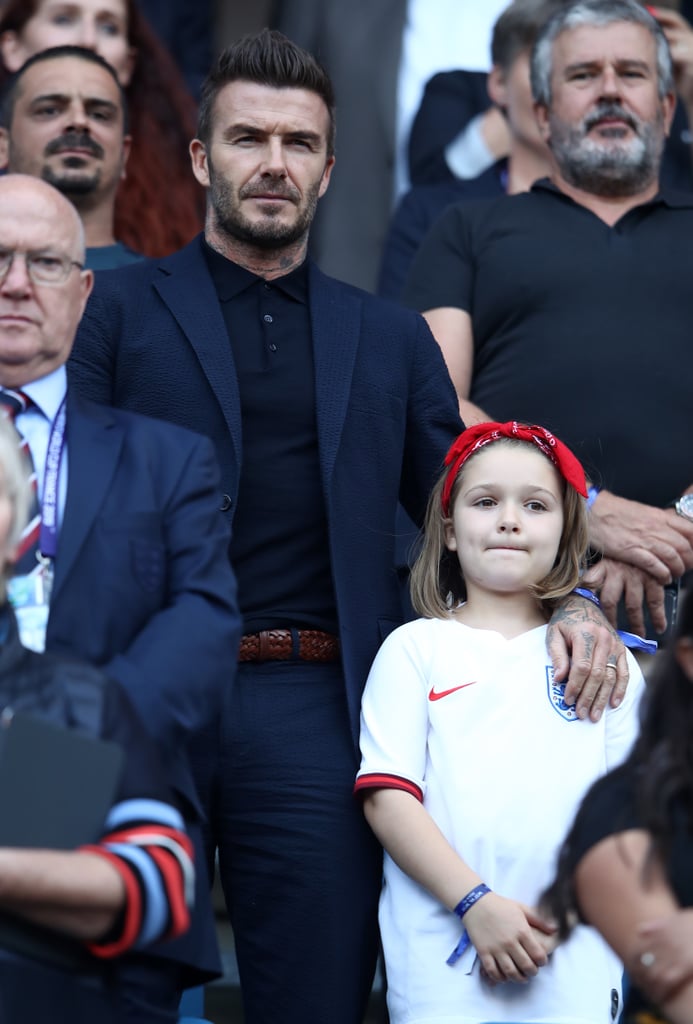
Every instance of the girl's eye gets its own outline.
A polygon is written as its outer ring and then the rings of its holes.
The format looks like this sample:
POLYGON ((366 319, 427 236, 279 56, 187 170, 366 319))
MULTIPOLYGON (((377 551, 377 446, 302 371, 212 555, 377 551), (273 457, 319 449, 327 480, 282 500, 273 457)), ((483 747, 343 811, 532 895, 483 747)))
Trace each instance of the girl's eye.
POLYGON ((534 500, 527 503, 527 507, 532 511, 543 511, 547 508, 541 501, 534 500))

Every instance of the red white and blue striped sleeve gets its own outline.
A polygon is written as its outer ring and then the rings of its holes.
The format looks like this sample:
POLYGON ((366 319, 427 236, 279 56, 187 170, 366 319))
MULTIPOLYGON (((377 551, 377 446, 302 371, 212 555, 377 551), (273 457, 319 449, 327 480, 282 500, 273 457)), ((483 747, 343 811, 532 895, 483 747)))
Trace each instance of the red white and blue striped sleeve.
POLYGON ((114 866, 122 878, 126 894, 124 913, 120 916, 117 927, 101 940, 88 945, 90 952, 99 957, 112 958, 132 949, 142 949, 161 939, 175 938, 189 927, 195 880, 192 844, 186 833, 182 815, 170 804, 154 799, 127 799, 115 805, 107 817, 102 838, 98 844, 83 846, 81 850, 102 856, 114 866))

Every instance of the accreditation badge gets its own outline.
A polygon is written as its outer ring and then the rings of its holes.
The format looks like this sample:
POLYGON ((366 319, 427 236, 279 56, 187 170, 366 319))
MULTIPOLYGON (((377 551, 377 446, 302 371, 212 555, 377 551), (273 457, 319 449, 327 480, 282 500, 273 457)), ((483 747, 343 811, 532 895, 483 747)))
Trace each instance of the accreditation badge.
POLYGON ((23 646, 31 650, 41 653, 45 650, 45 646, 53 575, 52 564, 46 560, 36 572, 30 575, 18 576, 9 580, 7 587, 8 598, 14 610, 18 625, 20 640, 23 646))

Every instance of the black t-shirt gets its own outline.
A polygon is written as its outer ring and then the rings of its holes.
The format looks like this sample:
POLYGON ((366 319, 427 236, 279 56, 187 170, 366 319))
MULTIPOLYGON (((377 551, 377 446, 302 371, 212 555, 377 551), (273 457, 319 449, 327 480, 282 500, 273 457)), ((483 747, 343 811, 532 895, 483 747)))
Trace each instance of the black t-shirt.
POLYGON ((556 433, 582 460, 591 479, 621 496, 662 507, 677 497, 693 482, 690 454, 693 420, 690 367, 693 350, 693 281, 689 265, 693 231, 693 197, 667 193, 629 211, 612 227, 544 180, 528 193, 451 206, 425 239, 413 266, 406 297, 408 304, 421 311, 444 307, 459 308, 471 314, 474 342, 474 369, 470 398, 494 419, 538 422, 556 433))

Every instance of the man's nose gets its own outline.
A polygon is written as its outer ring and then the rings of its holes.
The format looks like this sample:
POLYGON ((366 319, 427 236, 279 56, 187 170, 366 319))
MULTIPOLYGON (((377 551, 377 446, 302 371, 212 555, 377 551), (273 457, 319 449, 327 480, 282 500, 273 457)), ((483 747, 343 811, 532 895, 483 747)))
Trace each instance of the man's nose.
POLYGON ((621 84, 619 76, 616 71, 612 66, 608 66, 603 69, 600 82, 602 95, 610 97, 619 96, 621 92, 621 84))
POLYGON ((12 259, 11 263, 0 284, 0 292, 4 295, 16 297, 30 293, 31 289, 31 279, 29 274, 25 256, 20 253, 14 253, 12 259))
POLYGON ((89 121, 84 103, 76 99, 71 103, 67 112, 68 118, 66 127, 71 128, 77 128, 81 130, 88 130, 89 126, 89 121))
POLYGON ((262 173, 269 174, 273 176, 286 176, 286 161, 283 143, 279 138, 269 138, 263 154, 262 173))

